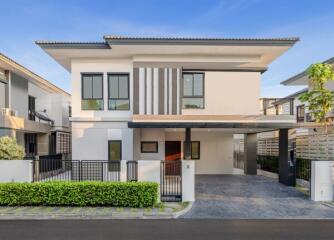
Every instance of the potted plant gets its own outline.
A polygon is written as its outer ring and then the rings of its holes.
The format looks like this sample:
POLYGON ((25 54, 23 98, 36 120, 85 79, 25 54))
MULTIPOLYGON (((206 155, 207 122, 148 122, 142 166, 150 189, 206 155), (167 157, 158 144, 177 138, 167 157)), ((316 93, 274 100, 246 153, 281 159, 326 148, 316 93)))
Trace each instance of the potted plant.
POLYGON ((18 145, 16 140, 17 139, 6 136, 2 137, 0 137, 0 160, 22 160, 24 157, 24 150, 22 146, 18 145))

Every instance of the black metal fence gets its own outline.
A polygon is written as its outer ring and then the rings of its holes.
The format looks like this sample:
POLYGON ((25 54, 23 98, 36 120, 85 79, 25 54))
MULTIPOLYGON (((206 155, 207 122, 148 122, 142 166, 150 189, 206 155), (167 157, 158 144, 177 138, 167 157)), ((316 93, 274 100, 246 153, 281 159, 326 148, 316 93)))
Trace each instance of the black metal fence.
POLYGON ((45 172, 57 170, 61 168, 62 164, 62 155, 60 154, 56 155, 50 155, 40 156, 39 159, 39 171, 41 172, 45 172))
POLYGON ((297 179, 301 179, 306 181, 310 181, 311 177, 311 164, 312 160, 306 159, 297 158, 296 161, 296 175, 297 179))
POLYGON ((160 167, 161 175, 160 173, 161 179, 160 189, 161 197, 161 201, 168 202, 177 202, 182 201, 182 164, 181 160, 175 160, 167 161, 169 160, 165 161, 161 161, 161 169, 160 167))
POLYGON ((33 160, 33 178, 34 182, 47 181, 120 181, 120 161, 82 160, 66 160, 46 158, 47 159, 33 160))

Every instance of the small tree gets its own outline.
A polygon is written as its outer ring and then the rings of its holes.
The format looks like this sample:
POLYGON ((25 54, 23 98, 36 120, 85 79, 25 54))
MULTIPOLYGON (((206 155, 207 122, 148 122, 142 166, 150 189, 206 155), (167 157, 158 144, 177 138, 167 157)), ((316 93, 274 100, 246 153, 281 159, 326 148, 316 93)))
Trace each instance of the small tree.
POLYGON ((0 137, 0 160, 14 160, 23 159, 25 154, 24 155, 24 150, 22 146, 18 145, 16 140, 17 139, 6 136, 2 137, 0 137))
POLYGON ((311 65, 307 70, 308 77, 310 80, 310 90, 299 97, 299 101, 307 103, 307 108, 310 112, 310 113, 314 118, 316 122, 326 124, 326 115, 331 111, 333 107, 334 95, 333 91, 326 88, 325 84, 330 81, 334 81, 334 73, 333 68, 331 64, 323 63, 317 63, 311 65))

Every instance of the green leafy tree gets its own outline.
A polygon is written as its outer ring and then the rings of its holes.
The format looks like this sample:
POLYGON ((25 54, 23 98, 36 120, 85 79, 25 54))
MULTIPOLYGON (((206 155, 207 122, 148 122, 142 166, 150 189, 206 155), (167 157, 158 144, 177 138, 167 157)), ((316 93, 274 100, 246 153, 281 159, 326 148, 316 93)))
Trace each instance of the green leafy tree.
POLYGON ((310 90, 299 97, 299 101, 307 103, 307 108, 317 123, 326 123, 326 115, 333 109, 334 92, 326 88, 326 82, 333 81, 334 77, 334 73, 333 68, 331 64, 323 63, 317 63, 311 65, 307 70, 308 77, 310 81, 310 90))
POLYGON ((0 137, 0 160, 14 160, 23 159, 24 157, 25 156, 23 147, 17 144, 17 142, 15 138, 7 137, 9 136, 3 136, 5 137, 0 137))

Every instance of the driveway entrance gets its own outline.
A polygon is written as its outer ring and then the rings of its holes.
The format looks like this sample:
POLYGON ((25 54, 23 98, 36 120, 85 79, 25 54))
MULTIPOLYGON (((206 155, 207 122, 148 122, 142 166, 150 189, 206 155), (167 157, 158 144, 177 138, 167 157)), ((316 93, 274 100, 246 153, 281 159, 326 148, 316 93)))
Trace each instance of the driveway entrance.
POLYGON ((255 175, 196 175, 196 200, 191 210, 181 218, 225 218, 229 219, 234 218, 261 219, 265 218, 269 219, 276 218, 297 218, 301 219, 316 218, 334 218, 334 208, 328 207, 310 200, 304 195, 292 187, 288 187, 277 182, 277 180, 255 175))

